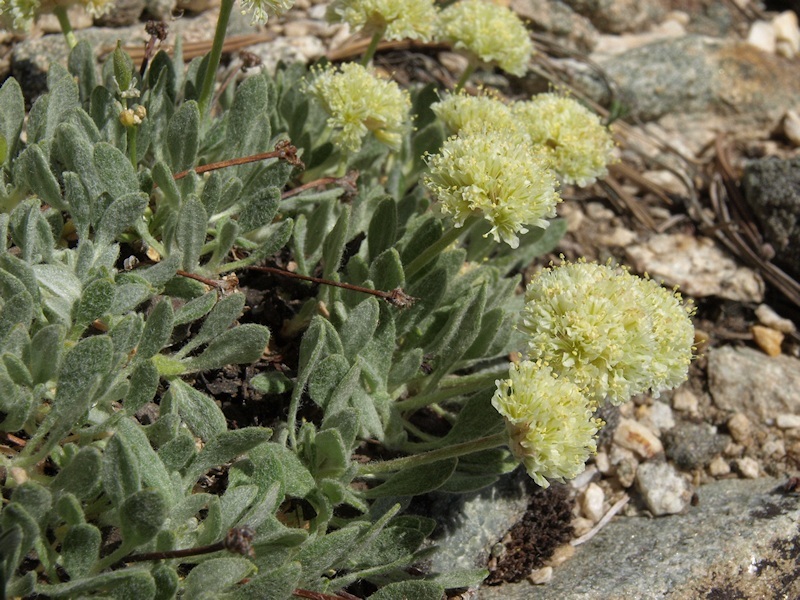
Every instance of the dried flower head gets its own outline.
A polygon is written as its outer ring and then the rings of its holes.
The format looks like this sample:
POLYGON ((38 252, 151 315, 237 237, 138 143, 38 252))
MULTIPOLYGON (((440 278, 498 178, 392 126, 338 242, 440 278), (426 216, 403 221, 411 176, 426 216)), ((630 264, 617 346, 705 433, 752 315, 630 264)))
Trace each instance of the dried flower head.
POLYGON ((440 211, 453 215, 457 227, 462 226, 466 218, 477 214, 491 223, 490 233, 498 243, 502 239, 514 249, 520 243, 517 234, 527 232, 526 224, 546 228, 549 224, 548 219, 556 216, 555 208, 560 199, 556 189, 557 182, 546 158, 533 152, 530 146, 515 137, 492 131, 452 137, 445 142, 438 154, 425 156, 431 173, 425 178, 425 185, 438 197, 440 211))
POLYGON ((346 151, 355 152, 360 149, 364 137, 371 131, 379 141, 395 150, 400 148, 404 134, 408 128, 410 104, 409 95, 394 82, 377 78, 365 68, 355 63, 346 63, 340 69, 328 68, 318 71, 315 78, 309 85, 309 91, 318 98, 329 115, 328 124, 331 129, 333 142, 346 151))
POLYGON ((694 331, 690 318, 693 308, 684 304, 680 295, 661 286, 651 280, 638 277, 621 268, 593 263, 579 262, 543 269, 528 285, 521 329, 529 334, 529 355, 534 360, 542 360, 556 372, 587 391, 596 402, 606 397, 614 404, 623 403, 636 394, 649 391, 657 397, 660 392, 675 387, 686 379, 693 352, 694 331))
POLYGON ((537 362, 523 361, 510 367, 508 379, 496 381, 497 388, 491 403, 505 419, 511 451, 525 466, 529 474, 540 487, 547 488, 550 480, 562 481, 576 477, 584 470, 586 461, 596 450, 596 435, 603 422, 592 416, 595 406, 574 383, 565 378, 556 377, 550 368, 537 362))
POLYGON ((454 48, 465 51, 473 57, 485 62, 494 62, 505 71, 518 76, 524 75, 528 68, 528 62, 533 52, 533 46, 525 26, 516 14, 509 9, 487 0, 460 0, 440 12, 438 37, 453 44, 454 48))
POLYGON ((258 23, 266 24, 270 16, 279 16, 291 9, 294 4, 294 0, 241 0, 242 14, 252 11, 252 17, 251 21, 253 24, 258 23))
POLYGON ((381 31, 386 40, 399 40, 408 38, 423 41, 429 41, 433 35, 438 15, 432 0, 406 0, 402 2, 395 0, 334 0, 328 8, 327 17, 330 22, 346 22, 353 30, 361 30, 369 36, 381 31))
POLYGON ((553 93, 539 94, 528 101, 516 103, 511 110, 518 121, 518 126, 529 136, 532 143, 542 145, 552 155, 553 167, 566 183, 586 186, 607 174, 607 165, 613 161, 614 142, 609 131, 600 121, 597 115, 572 98, 553 93))
POLYGON ((443 121, 450 132, 454 134, 479 132, 488 130, 507 131, 515 131, 517 127, 515 120, 509 107, 495 96, 491 95, 472 96, 462 92, 448 95, 443 99, 431 106, 435 114, 443 121))

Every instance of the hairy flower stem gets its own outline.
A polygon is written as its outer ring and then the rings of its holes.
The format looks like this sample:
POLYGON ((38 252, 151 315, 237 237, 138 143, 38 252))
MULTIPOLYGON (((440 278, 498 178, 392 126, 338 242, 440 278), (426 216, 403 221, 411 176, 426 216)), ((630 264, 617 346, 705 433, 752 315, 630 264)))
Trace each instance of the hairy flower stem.
POLYGON ((220 61, 227 28, 234 3, 234 0, 221 0, 220 8, 214 38, 205 73, 204 72, 203 83, 199 100, 199 110, 201 119, 207 118, 210 107, 210 102, 213 93, 216 74, 220 61))
POLYGON ((464 234, 479 221, 479 217, 475 216, 471 216, 466 219, 461 227, 452 227, 443 234, 441 238, 427 248, 412 261, 405 270, 406 279, 408 280, 430 262, 435 258, 451 244, 464 234))
POLYGON ((66 42, 70 50, 74 48, 77 44, 77 40, 68 17, 65 7, 58 5, 54 7, 53 12, 57 18, 63 34, 65 36, 66 42))
POLYGON ((470 59, 470 60, 467 66, 460 77, 454 89, 454 93, 460 92, 476 69, 477 63, 474 59, 470 59))
POLYGON ((367 67, 372 59, 377 49, 379 43, 383 37, 385 29, 382 29, 375 32, 371 40, 369 45, 366 50, 361 62, 361 66, 367 67))
POLYGON ((436 391, 426 394, 421 394, 395 403, 395 407, 401 412, 413 411, 447 399, 479 391, 483 389, 493 387, 497 379, 506 377, 508 372, 508 366, 504 365, 501 371, 495 372, 482 373, 450 379, 445 379, 440 382, 436 391))
POLYGON ((376 462, 366 464, 359 466, 359 475, 364 476, 397 471, 413 467, 421 466, 448 459, 455 458, 506 445, 508 441, 508 434, 504 431, 499 433, 458 444, 423 453, 386 461, 376 462))

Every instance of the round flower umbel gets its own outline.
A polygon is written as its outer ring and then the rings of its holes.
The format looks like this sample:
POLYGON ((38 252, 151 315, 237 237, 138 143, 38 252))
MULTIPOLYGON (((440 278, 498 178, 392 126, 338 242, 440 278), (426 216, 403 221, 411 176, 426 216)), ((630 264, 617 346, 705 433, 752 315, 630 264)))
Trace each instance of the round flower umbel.
POLYGON ((511 451, 525 466, 528 473, 540 487, 546 488, 550 485, 548 480, 562 481, 576 477, 584 470, 586 460, 596 452, 596 435, 603 422, 599 419, 592 417, 595 407, 575 384, 567 379, 555 376, 551 369, 537 362, 523 361, 510 367, 508 379, 496 381, 497 388, 491 403, 505 419, 511 451))
POLYGON ((556 190, 557 182, 546 157, 533 152, 530 146, 514 136, 491 131, 482 133, 471 133, 447 139, 438 154, 425 156, 431 173, 425 178, 425 184, 438 198, 440 211, 453 215, 457 227, 461 227, 468 217, 481 216, 493 226, 489 232, 497 242, 503 241, 515 249, 519 244, 518 233, 527 233, 526 224, 546 228, 549 224, 548 219, 556 216, 555 208, 560 199, 556 190))
POLYGON ((529 135, 532 143, 543 146, 552 156, 553 167, 565 183, 586 186, 607 174, 607 165, 613 161, 614 142, 608 129, 602 125, 597 115, 572 98, 553 93, 539 94, 527 102, 518 102, 512 107, 512 111, 518 122, 518 126, 529 135))
POLYGON ((432 110, 445 124, 448 130, 454 134, 465 133, 474 133, 488 130, 507 131, 512 132, 518 129, 516 121, 509 107, 495 96, 488 95, 472 96, 464 93, 448 94, 444 99, 431 106, 432 110))
POLYGON ((433 34, 437 18, 437 11, 432 0, 405 0, 401 2, 394 0, 335 0, 328 8, 327 17, 330 22, 343 22, 349 24, 352 29, 360 30, 369 35, 381 33, 383 38, 390 40, 412 39, 429 42, 433 34))
POLYGON ((621 404, 636 394, 650 391, 657 397, 660 392, 675 387, 686 379, 693 354, 694 331, 690 318, 694 308, 684 304, 680 295, 662 287, 655 282, 632 275, 626 269, 592 263, 578 262, 544 269, 533 278, 527 288, 521 329, 529 334, 529 354, 531 359, 543 361, 562 377, 570 380, 586 391, 594 401, 600 402, 606 397, 614 404, 621 404))
POLYGON ((409 127, 409 112, 411 104, 408 92, 400 88, 395 82, 379 79, 363 67, 355 63, 346 63, 338 70, 331 67, 317 72, 315 79, 309 85, 309 91, 318 98, 330 116, 327 122, 332 131, 332 141, 343 150, 356 153, 361 147, 363 138, 370 132, 382 143, 397 151, 400 147, 405 133, 409 127))
POLYGON ((525 26, 516 14, 509 9, 487 0, 460 0, 440 12, 438 37, 451 43, 455 49, 462 50, 473 58, 487 63, 494 62, 502 69, 516 76, 523 76, 528 69, 528 62, 533 52, 533 46, 525 26))
POLYGON ((283 14, 292 8, 294 4, 294 0, 241 0, 242 15, 252 11, 252 17, 251 22, 265 24, 270 16, 278 16, 283 14))

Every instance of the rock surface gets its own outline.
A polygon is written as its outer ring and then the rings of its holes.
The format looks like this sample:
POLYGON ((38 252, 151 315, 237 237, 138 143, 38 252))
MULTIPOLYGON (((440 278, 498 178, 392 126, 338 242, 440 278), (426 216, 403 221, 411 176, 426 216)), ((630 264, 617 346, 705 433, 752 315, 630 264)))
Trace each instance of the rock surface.
POLYGON ((551 581, 537 587, 526 581, 497 588, 483 587, 477 598, 488 600, 693 600, 700 598, 800 598, 800 567, 797 562, 800 539, 796 523, 800 517, 800 498, 775 492, 781 482, 773 479, 752 480, 723 480, 701 487, 698 491, 699 503, 684 514, 652 519, 641 517, 619 519, 611 522, 593 539, 579 547, 575 557, 555 569, 551 581))

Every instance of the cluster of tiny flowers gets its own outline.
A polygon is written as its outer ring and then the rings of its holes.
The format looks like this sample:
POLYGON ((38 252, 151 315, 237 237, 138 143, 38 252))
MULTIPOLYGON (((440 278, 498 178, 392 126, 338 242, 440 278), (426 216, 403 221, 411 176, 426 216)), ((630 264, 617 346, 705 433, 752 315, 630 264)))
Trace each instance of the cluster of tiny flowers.
POLYGON ((335 0, 328 8, 327 17, 330 22, 346 22, 353 30, 361 30, 370 35, 381 31, 383 38, 390 40, 399 40, 408 38, 423 41, 429 41, 433 35, 437 18, 437 11, 432 0, 407 0, 401 3, 394 0, 335 0))
POLYGON ((252 18, 251 20, 253 24, 258 23, 265 24, 270 16, 279 16, 290 10, 294 4, 294 0, 241 0, 242 15, 252 11, 252 18))
POLYGON ((606 167, 613 159, 614 143, 609 131, 600 121, 597 115, 586 108, 574 99, 554 93, 539 94, 529 101, 516 103, 511 110, 519 126, 529 137, 532 143, 543 146, 552 155, 553 167, 565 183, 577 185, 583 187, 608 174, 606 167))
POLYGON ((442 120, 449 131, 454 134, 477 132, 489 130, 506 131, 512 132, 518 129, 515 120, 509 107, 495 96, 489 95, 472 96, 462 92, 457 94, 451 94, 431 106, 435 114, 442 120))
POLYGON ((94 17, 100 17, 111 9, 113 4, 113 0, 0 0, 0 17, 8 21, 13 28, 17 30, 28 31, 33 23, 39 15, 52 12, 58 6, 65 8, 75 5, 82 5, 86 11, 94 17))
POLYGON ((525 26, 516 14, 509 9, 487 0, 461 0, 441 11, 439 18, 439 33, 437 37, 452 43, 454 48, 462 50, 486 63, 493 62, 506 71, 517 76, 523 76, 528 69, 528 63, 533 51, 533 46, 525 26))
POLYGON ((576 477, 584 470, 586 461, 596 450, 596 435, 603 423, 592 416, 595 406, 574 383, 553 373, 552 369, 537 362, 525 361, 510 366, 508 379, 496 381, 497 388, 491 403, 505 419, 511 451, 524 465, 531 478, 541 487, 547 488, 550 480, 562 481, 576 477))
POLYGON ((549 225, 548 218, 556 217, 555 206, 561 200, 556 190, 557 182, 546 157, 532 153, 528 144, 497 132, 488 131, 483 133, 469 133, 447 139, 438 154, 425 156, 430 172, 423 182, 438 198, 440 211, 453 215, 456 226, 460 227, 469 216, 480 215, 492 224, 491 234, 497 242, 503 241, 515 249, 520 244, 517 234, 527 232, 526 224, 545 228, 549 225))
POLYGON ((536 275, 527 287, 521 329, 529 335, 529 357, 542 361, 586 391, 594 401, 600 402, 607 397, 612 404, 621 404, 636 394, 650 392, 657 397, 660 392, 675 387, 686 379, 693 352, 694 331, 690 318, 694 308, 684 304, 680 295, 664 288, 653 281, 635 276, 624 269, 601 264, 578 262, 545 269, 536 275))
POLYGON ((328 124, 332 131, 332 141, 343 150, 356 153, 361 147, 363 138, 370 132, 382 143, 395 150, 399 149, 409 122, 410 98, 408 92, 400 88, 395 82, 379 79, 362 66, 355 63, 346 63, 340 69, 328 68, 316 72, 316 76, 309 86, 309 91, 318 98, 329 115, 328 124))

